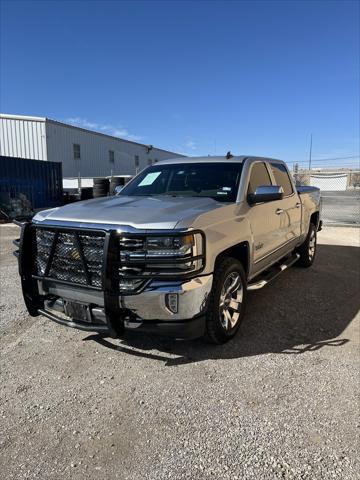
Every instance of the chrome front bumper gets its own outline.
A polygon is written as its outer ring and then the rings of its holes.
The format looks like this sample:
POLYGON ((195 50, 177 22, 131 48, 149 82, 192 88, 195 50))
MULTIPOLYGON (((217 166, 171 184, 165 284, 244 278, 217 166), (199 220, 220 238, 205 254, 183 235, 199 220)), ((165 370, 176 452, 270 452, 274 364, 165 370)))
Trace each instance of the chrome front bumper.
POLYGON ((212 287, 213 275, 208 275, 195 278, 185 282, 175 282, 153 281, 148 288, 139 294, 123 296, 119 298, 119 308, 129 310, 140 319, 145 320, 177 320, 190 319, 204 312, 207 304, 207 300, 212 287), (166 297, 169 293, 178 295, 178 306, 177 313, 173 313, 167 306, 166 297))
POLYGON ((170 336, 176 338, 195 338, 204 334, 205 320, 204 315, 206 311, 208 298, 212 288, 213 276, 209 275, 195 278, 185 282, 175 282, 153 281, 145 290, 138 294, 122 296, 119 297, 119 317, 108 319, 105 313, 104 297, 102 292, 90 292, 85 289, 81 289, 66 287, 52 283, 43 286, 39 281, 39 291, 43 294, 53 296, 50 300, 45 301, 44 309, 40 309, 38 313, 66 326, 102 333, 108 333, 112 336, 116 336, 122 329, 144 331, 144 332, 170 336), (66 302, 72 302, 82 304, 87 312, 86 321, 67 316, 66 302), (177 312, 173 313, 167 306, 166 299, 167 294, 177 294, 177 312))

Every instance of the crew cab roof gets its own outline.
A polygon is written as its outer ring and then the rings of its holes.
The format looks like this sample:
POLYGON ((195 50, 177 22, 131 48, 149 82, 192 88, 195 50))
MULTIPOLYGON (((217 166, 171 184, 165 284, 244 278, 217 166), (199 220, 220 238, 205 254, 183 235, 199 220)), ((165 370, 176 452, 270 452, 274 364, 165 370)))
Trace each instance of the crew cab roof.
POLYGON ((222 163, 220 162, 229 163, 229 162, 236 163, 241 163, 247 159, 251 160, 274 161, 282 161, 280 160, 264 157, 260 157, 248 155, 243 155, 241 156, 234 156, 230 158, 226 158, 226 156, 214 156, 192 157, 181 157, 159 161, 157 164, 163 164, 161 165, 170 164, 174 164, 197 163, 222 163))

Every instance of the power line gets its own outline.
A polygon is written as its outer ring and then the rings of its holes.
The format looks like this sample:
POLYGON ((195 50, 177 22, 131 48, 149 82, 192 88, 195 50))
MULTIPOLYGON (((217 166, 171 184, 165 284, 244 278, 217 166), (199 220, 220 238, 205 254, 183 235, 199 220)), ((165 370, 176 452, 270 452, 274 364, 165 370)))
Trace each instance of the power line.
MULTIPOLYGON (((360 158, 360 156, 358 155, 354 155, 352 156, 336 157, 332 158, 328 158, 316 159, 312 158, 312 161, 327 161, 340 160, 352 158, 360 158)), ((304 162, 308 163, 308 161, 306 160, 302 161, 299 162, 304 162)))
MULTIPOLYGON (((312 165, 317 165, 324 166, 341 167, 346 165, 350 165, 359 166, 359 163, 355 162, 351 162, 335 163, 318 163, 313 161, 312 165)), ((296 164, 302 167, 305 165, 308 167, 308 162, 293 162, 289 161, 286 163, 292 164, 296 164)))
MULTIPOLYGON (((330 162, 342 160, 348 160, 352 158, 354 158, 355 159, 350 162, 353 163, 357 163, 357 160, 355 160, 360 158, 360 157, 354 157, 344 157, 334 158, 316 159, 312 159, 313 164, 314 163, 321 162, 330 162)), ((309 163, 308 160, 300 160, 298 161, 293 161, 293 163, 303 164, 307 164, 309 163)))

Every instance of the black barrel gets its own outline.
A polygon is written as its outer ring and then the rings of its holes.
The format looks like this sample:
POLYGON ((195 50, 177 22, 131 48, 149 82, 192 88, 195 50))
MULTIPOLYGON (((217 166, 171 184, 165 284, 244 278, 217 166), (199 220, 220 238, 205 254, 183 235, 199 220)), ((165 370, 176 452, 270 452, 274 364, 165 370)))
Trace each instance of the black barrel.
POLYGON ((118 186, 122 186, 126 183, 125 182, 123 177, 112 177, 110 183, 110 195, 114 195, 115 193, 115 188, 118 186))
POLYGON ((94 178, 93 197, 96 198, 106 196, 108 195, 110 186, 109 179, 105 178, 94 178))
POLYGON ((85 200, 93 198, 93 187, 84 187, 82 188, 81 189, 80 198, 81 200, 85 200))

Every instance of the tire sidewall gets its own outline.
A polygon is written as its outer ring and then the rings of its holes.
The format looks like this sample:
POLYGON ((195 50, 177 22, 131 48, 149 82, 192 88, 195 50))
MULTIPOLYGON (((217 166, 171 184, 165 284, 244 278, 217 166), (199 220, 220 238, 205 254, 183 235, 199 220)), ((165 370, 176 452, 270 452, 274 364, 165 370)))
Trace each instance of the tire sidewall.
POLYGON ((317 230, 316 226, 312 223, 310 223, 308 234, 303 244, 299 247, 297 251, 300 255, 299 264, 299 266, 306 267, 310 267, 313 263, 315 259, 317 251, 317 230), (311 258, 310 260, 309 255, 309 251, 310 239, 312 232, 314 232, 315 238, 315 249, 314 254, 311 258))
POLYGON ((247 294, 247 285, 245 273, 241 263, 237 260, 229 257, 225 258, 220 261, 214 273, 214 281, 212 289, 211 298, 206 318, 206 326, 208 335, 212 340, 216 339, 216 343, 224 343, 235 335, 239 329, 244 317, 247 294), (243 298, 241 306, 239 319, 236 325, 231 330, 226 331, 221 324, 219 309, 221 291, 225 280, 231 272, 237 272, 240 274, 243 290, 243 298))
POLYGON ((315 248, 314 253, 311 259, 309 259, 310 266, 311 265, 312 265, 315 259, 317 251, 317 230, 314 224, 311 224, 310 226, 308 240, 308 249, 310 244, 311 233, 314 232, 315 242, 315 248))
POLYGON ((310 266, 312 265, 315 259, 317 250, 317 231, 315 225, 311 223, 309 227, 309 230, 306 242, 306 251, 303 253, 308 257, 305 260, 309 267, 310 266), (310 260, 309 256, 309 252, 310 240, 312 233, 313 232, 314 232, 315 238, 315 250, 313 255, 310 260))

